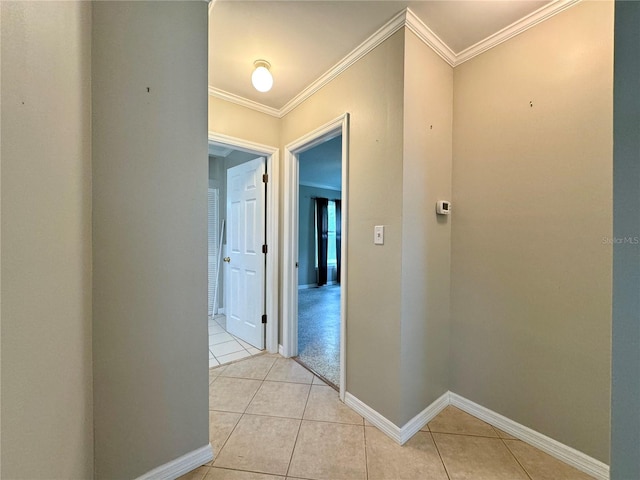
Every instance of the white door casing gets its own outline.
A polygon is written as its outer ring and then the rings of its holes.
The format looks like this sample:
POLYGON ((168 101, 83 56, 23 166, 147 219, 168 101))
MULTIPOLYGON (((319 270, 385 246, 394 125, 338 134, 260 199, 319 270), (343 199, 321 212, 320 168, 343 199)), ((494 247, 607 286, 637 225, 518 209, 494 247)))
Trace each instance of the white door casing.
POLYGON ((285 146, 284 154, 283 189, 284 198, 282 278, 281 288, 282 296, 283 349, 282 354, 286 357, 297 356, 297 291, 298 287, 297 266, 298 244, 298 154, 338 135, 342 135, 342 236, 341 253, 342 263, 341 267, 340 350, 340 373, 339 390, 340 398, 344 401, 346 389, 346 349, 347 337, 348 259, 347 255, 349 190, 348 186, 349 146, 349 114, 345 113, 334 120, 320 127, 285 146))
MULTIPOLYGON (((209 130, 208 135, 209 144, 232 148, 244 152, 266 157, 266 169, 269 180, 266 185, 267 198, 266 203, 266 238, 269 250, 266 256, 266 300, 265 311, 267 315, 266 334, 266 348, 271 353, 278 353, 279 349, 278 342, 279 282, 279 200, 279 149, 272 146, 257 143, 244 139, 223 134, 209 130)), ((228 264, 222 263, 221 268, 228 264)))
POLYGON ((262 316, 265 312, 265 255, 262 250, 265 240, 265 187, 262 176, 265 172, 265 158, 260 157, 227 170, 227 250, 225 259, 227 272, 226 283, 227 300, 225 308, 227 331, 259 349, 265 349, 265 331, 262 321, 262 316))

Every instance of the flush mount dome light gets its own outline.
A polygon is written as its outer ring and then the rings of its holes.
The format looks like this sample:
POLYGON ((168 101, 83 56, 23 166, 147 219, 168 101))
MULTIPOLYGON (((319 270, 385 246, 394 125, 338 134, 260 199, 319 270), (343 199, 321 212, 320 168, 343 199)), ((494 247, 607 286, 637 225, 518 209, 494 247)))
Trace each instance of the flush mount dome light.
POLYGON ((273 78, 269 70, 271 66, 270 63, 264 60, 258 60, 254 62, 255 69, 252 75, 252 83, 255 89, 261 92, 267 92, 272 88, 273 84, 273 78))

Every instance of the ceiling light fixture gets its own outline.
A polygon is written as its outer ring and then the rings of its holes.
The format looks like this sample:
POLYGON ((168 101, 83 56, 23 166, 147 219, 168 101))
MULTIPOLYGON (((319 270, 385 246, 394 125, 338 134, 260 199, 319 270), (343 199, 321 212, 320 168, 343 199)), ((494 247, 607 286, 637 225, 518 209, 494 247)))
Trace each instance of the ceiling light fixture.
POLYGON ((254 63, 255 69, 251 77, 254 88, 260 92, 267 92, 272 88, 273 84, 273 79, 272 75, 269 70, 271 66, 270 63, 264 60, 256 60, 254 63))

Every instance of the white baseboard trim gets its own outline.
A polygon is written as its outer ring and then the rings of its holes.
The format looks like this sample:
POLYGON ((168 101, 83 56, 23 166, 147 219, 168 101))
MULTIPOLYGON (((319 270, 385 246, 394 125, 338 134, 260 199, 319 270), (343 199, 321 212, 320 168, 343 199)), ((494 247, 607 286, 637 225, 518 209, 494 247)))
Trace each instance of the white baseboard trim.
POLYGON ((162 465, 140 476, 135 480, 174 480, 180 476, 185 474, 196 468, 209 462, 213 459, 213 450, 211 444, 209 444, 162 465))
POLYGON ((447 391, 414 417, 401 428, 401 445, 405 443, 414 435, 438 415, 442 410, 448 406, 450 402, 449 397, 449 392, 447 391))
POLYGON ((494 426, 519 439, 578 469, 600 480, 609 480, 610 476, 608 465, 585 454, 499 414, 450 391, 449 393, 450 404, 494 426))
POLYGON ((358 413, 392 439, 397 443, 401 445, 405 443, 449 404, 449 392, 445 393, 426 408, 414 417, 402 427, 399 427, 378 412, 373 409, 348 392, 345 393, 345 404, 358 413))
POLYGON ((284 356, 284 348, 282 344, 279 344, 278 347, 278 353, 282 356, 284 356))
POLYGON ((403 445, 417 432, 440 413, 446 406, 452 405, 541 450, 565 463, 594 477, 599 480, 610 480, 610 474, 608 465, 577 450, 561 443, 452 392, 445 393, 403 426, 399 427, 375 410, 348 392, 346 392, 344 403, 355 411, 397 443, 403 445))

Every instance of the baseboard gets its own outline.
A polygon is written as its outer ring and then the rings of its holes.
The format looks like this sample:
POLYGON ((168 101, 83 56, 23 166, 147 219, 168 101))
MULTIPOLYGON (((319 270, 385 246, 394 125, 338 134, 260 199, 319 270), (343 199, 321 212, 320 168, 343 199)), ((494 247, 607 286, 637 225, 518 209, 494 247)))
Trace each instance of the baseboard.
POLYGON ((449 392, 447 391, 414 417, 401 428, 401 445, 405 443, 414 435, 438 415, 442 410, 448 406, 450 402, 449 397, 449 392))
POLYGON ((494 426, 519 439, 578 469, 600 480, 609 480, 610 476, 608 465, 587 455, 501 415, 452 392, 449 393, 450 404, 494 426))
POLYGON ((173 480, 209 462, 213 459, 213 451, 211 443, 198 449, 188 453, 176 459, 162 465, 140 476, 135 480, 173 480))
POLYGON ((279 344, 278 347, 278 353, 282 356, 284 356, 284 348, 282 344, 279 344))
POLYGON ((375 410, 348 392, 346 392, 344 403, 355 411, 397 443, 402 445, 436 416, 448 405, 452 405, 541 450, 565 463, 594 477, 599 480, 609 480, 610 476, 608 465, 587 455, 486 408, 452 392, 445 393, 403 426, 399 427, 375 410))
POLYGON ((402 427, 399 427, 375 410, 370 407, 348 392, 345 393, 345 404, 358 413, 392 439, 397 443, 401 445, 405 443, 449 404, 449 392, 445 393, 426 408, 414 417, 402 427))

